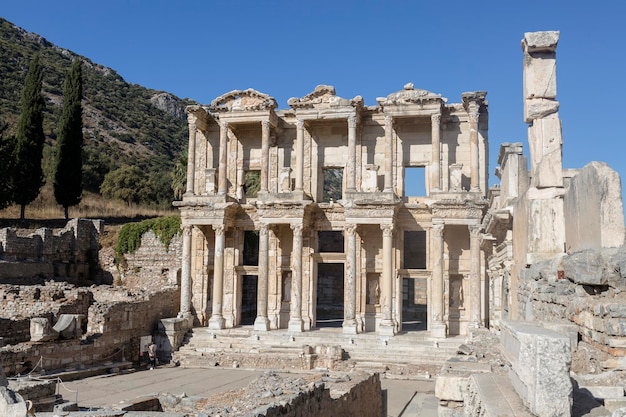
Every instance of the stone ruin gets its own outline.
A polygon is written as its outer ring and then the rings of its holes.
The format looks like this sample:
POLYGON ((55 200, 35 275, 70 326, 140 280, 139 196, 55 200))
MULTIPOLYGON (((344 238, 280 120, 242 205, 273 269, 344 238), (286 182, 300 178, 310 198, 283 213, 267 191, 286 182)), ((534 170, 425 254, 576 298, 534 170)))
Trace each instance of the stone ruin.
MULTIPOLYGON (((144 236, 141 250, 129 256, 127 269, 108 271, 131 287, 175 286, 157 293, 99 287, 85 289, 54 283, 36 286, 10 286, 3 290, 0 321, 5 347, 0 350, 0 362, 10 376, 25 371, 43 357, 45 369, 96 364, 122 347, 134 352, 140 335, 153 334, 158 322, 160 351, 171 352, 187 341, 185 335, 192 326, 208 327, 207 340, 242 324, 246 302, 256 300, 262 318, 254 317, 250 347, 283 326, 293 335, 310 330, 316 321, 299 316, 303 302, 313 308, 315 297, 297 280, 310 279, 314 262, 344 260, 334 253, 299 259, 290 253, 295 245, 312 248, 313 234, 302 234, 302 227, 341 229, 347 237, 346 277, 352 286, 355 266, 364 280, 349 289, 343 331, 352 343, 369 330, 378 333, 386 346, 400 329, 402 290, 389 284, 391 277, 432 281, 432 291, 419 297, 427 306, 428 330, 438 349, 454 331, 468 337, 458 351, 472 355, 450 357, 438 372, 435 391, 441 416, 512 415, 547 416, 622 415, 626 406, 626 252, 620 178, 604 163, 593 162, 580 169, 563 169, 561 124, 556 91, 556 50, 560 32, 536 32, 524 34, 524 120, 528 125, 529 161, 520 142, 501 145, 496 173, 501 184, 489 190, 486 201, 479 194, 486 184, 486 167, 481 146, 486 146, 486 120, 477 121, 486 111, 485 92, 464 93, 462 104, 448 105, 436 94, 410 86, 379 101, 380 109, 365 108, 360 97, 349 100, 338 98, 330 86, 320 86, 308 96, 290 100, 291 111, 277 114, 295 123, 296 148, 291 156, 274 146, 281 142, 273 99, 253 90, 235 91, 218 98, 210 106, 189 108, 190 143, 204 135, 207 139, 199 153, 202 157, 190 158, 188 191, 182 204, 185 232, 163 252, 152 235, 144 236), (421 153, 429 155, 428 200, 390 198, 404 167, 385 152, 370 165, 354 156, 357 123, 377 124, 385 147, 414 128, 409 122, 394 123, 393 117, 422 117, 424 109, 436 110, 429 122, 432 145, 421 153), (321 204, 315 209, 305 193, 316 194, 309 183, 315 177, 302 162, 302 152, 310 152, 311 138, 320 132, 335 134, 344 128, 322 126, 312 115, 317 111, 347 119, 347 198, 321 204), (393 224, 408 225, 410 215, 424 223, 429 234, 424 243, 443 256, 429 257, 423 271, 400 267, 386 254, 390 248, 402 253, 393 224), (258 223, 265 268, 275 271, 269 284, 245 299, 239 287, 247 275, 261 271, 243 262, 246 234, 258 223), (458 114, 467 124, 467 165, 449 160, 438 144, 450 139, 445 117, 458 114), (252 141, 253 131, 228 129, 237 123, 247 126, 250 118, 260 122, 263 148, 250 150, 251 160, 226 160, 218 144, 252 141), (256 199, 244 193, 245 170, 261 160, 270 161, 276 174, 261 172, 262 193, 256 199), (377 234, 367 216, 390 221, 381 231, 382 244, 372 244, 362 236, 377 234), (459 277, 444 263, 453 247, 469 256, 458 256, 459 277), (67 362, 88 343, 95 347, 93 356, 67 362), (275 167, 276 162, 295 157, 296 169, 275 167), (357 263, 352 254, 364 250, 364 261, 357 263), (391 116, 383 120, 376 111, 389 111, 391 116), (232 178, 237 187, 229 189, 225 177, 232 178), (275 224, 268 227, 261 217, 265 216, 275 224), (451 236, 463 230, 463 239, 451 236), (298 224, 302 216, 311 223, 298 224), (468 196, 462 204, 456 196, 468 196)), ((88 273, 87 252, 52 255, 50 241, 68 249, 84 221, 57 235, 43 230, 25 238, 12 231, 0 231, 0 260, 9 272, 24 260, 31 264, 24 274, 81 277, 88 273)), ((320 346, 306 346, 298 360, 317 358, 340 366, 343 351, 331 345, 332 355, 319 354, 320 346)), ((243 350, 222 355, 256 364, 243 350)), ((329 153, 330 165, 342 162, 329 153)))

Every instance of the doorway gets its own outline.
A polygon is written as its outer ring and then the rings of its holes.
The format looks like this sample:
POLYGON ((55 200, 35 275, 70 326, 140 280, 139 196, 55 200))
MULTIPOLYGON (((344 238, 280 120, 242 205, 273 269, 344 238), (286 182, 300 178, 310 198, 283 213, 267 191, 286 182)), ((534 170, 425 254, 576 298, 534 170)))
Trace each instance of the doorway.
POLYGON ((403 278, 402 281, 403 286, 402 301, 402 331, 427 331, 427 279, 403 278))
POLYGON ((256 275, 242 275, 242 288, 241 295, 242 293, 241 308, 241 325, 253 325, 257 315, 257 300, 258 280, 256 275))
POLYGON ((317 285, 316 292, 317 296, 316 311, 316 327, 341 327, 343 322, 344 314, 344 263, 318 263, 317 285))

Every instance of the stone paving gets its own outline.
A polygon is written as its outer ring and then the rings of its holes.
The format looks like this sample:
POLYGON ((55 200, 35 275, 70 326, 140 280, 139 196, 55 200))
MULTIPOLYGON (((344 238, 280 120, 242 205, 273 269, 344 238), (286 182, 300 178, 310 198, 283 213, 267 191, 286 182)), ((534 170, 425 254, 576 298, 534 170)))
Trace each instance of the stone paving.
MULTIPOLYGON (((214 394, 247 387, 251 380, 260 376, 263 371, 224 368, 206 369, 194 369, 175 367, 161 367, 152 371, 148 370, 113 376, 94 377, 65 383, 60 386, 59 391, 67 401, 78 401, 79 407, 113 407, 143 396, 165 392, 175 395, 182 395, 208 397, 214 394)), ((434 396, 434 381, 425 381, 390 379, 381 379, 382 388, 387 394, 387 417, 436 417, 437 402, 434 396)))

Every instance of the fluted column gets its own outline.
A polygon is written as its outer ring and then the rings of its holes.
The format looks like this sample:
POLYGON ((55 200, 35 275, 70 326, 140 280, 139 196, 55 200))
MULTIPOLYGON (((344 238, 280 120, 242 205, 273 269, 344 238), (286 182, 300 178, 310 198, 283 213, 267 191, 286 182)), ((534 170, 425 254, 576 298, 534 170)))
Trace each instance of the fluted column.
POLYGON ((298 118, 297 123, 296 150, 296 167, 295 190, 301 193, 303 192, 303 185, 304 163, 304 121, 298 118))
POLYGON ((261 165, 260 188, 260 192, 268 192, 269 154, 270 121, 264 120, 261 123, 262 130, 261 145, 261 165))
POLYGON ((223 293, 224 261, 225 231, 225 225, 214 225, 213 227, 215 234, 214 266, 213 277, 213 286, 212 315, 209 321, 209 329, 222 329, 224 326, 224 320, 222 311, 223 293))
POLYGON ((475 101, 468 102, 468 110, 470 133, 469 137, 470 141, 470 191, 480 191, 479 182, 479 157, 478 136, 479 104, 475 101))
POLYGON ((444 318, 444 267, 443 244, 443 238, 444 224, 439 223, 432 225, 431 232, 431 260, 433 258, 431 288, 431 314, 432 320, 430 324, 431 336, 439 338, 446 338, 447 328, 444 318))
POLYGON ((381 225, 383 246, 383 262, 381 294, 382 314, 382 320, 379 327, 379 333, 383 335, 395 335, 395 326, 393 320, 392 310, 393 294, 393 272, 392 268, 393 246, 393 225, 389 224, 381 225))
POLYGON ((469 327, 482 327, 481 312, 481 288, 480 265, 480 235, 481 225, 469 225, 470 237, 470 308, 469 327))
POLYGON ((268 225, 262 224, 259 231, 259 252, 258 275, 257 298, 257 316, 255 320, 254 326, 254 330, 265 331, 269 330, 269 321, 267 312, 268 308, 268 235, 268 225))
POLYGON ((346 254, 345 273, 344 298, 344 320, 342 325, 343 329, 343 333, 352 334, 357 334, 356 309, 356 225, 350 224, 344 227, 346 249, 345 250, 346 254))
POLYGON ((191 317, 191 255, 192 233, 192 226, 186 225, 183 228, 182 262, 181 269, 181 283, 180 308, 179 317, 186 318, 191 317))
POLYGON ((347 173, 347 179, 346 186, 348 191, 356 191, 356 138, 357 120, 356 115, 350 115, 348 118, 348 150, 347 173))
POLYGON ((225 195, 227 192, 227 153, 228 131, 229 127, 228 122, 222 121, 220 124, 220 136, 219 151, 218 174, 218 195, 225 195))
POLYGON ((441 164, 440 128, 441 114, 432 114, 431 117, 432 152, 431 173, 431 191, 437 191, 441 190, 441 164))
POLYGON ((291 285, 291 293, 290 316, 288 327, 289 332, 303 332, 303 322, 301 314, 302 304, 302 249, 303 245, 302 240, 302 225, 298 224, 292 224, 291 227, 293 231, 293 239, 291 261, 292 276, 291 285))
POLYGON ((187 176, 186 193, 184 194, 193 195, 194 193, 195 162, 195 152, 197 127, 196 122, 197 118, 195 115, 189 114, 188 116, 189 132, 188 155, 187 176))
POLYGON ((393 192, 393 117, 388 114, 385 118, 385 165, 384 188, 384 192, 393 192))

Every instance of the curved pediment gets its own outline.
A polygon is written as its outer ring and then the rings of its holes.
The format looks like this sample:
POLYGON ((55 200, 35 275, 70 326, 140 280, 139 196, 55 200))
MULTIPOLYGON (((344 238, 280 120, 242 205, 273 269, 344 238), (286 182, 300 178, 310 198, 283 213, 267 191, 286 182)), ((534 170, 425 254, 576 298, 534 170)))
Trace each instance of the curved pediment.
POLYGON ((211 109, 215 111, 223 112, 234 111, 232 112, 241 111, 270 110, 277 108, 276 100, 273 97, 250 88, 245 90, 234 90, 214 99, 211 103, 211 109))
POLYGON ((414 89, 413 83, 409 83, 404 86, 403 90, 391 94, 384 98, 377 98, 377 102, 381 105, 395 105, 416 104, 431 101, 440 101, 444 103, 448 100, 441 97, 441 94, 437 94, 427 90, 419 89, 414 89))
POLYGON ((313 108, 320 109, 327 108, 350 107, 361 107, 363 104, 363 100, 361 96, 357 96, 352 99, 348 99, 342 98, 336 95, 334 87, 327 85, 319 85, 310 93, 301 98, 290 98, 288 101, 289 106, 294 109, 303 108, 313 108))

